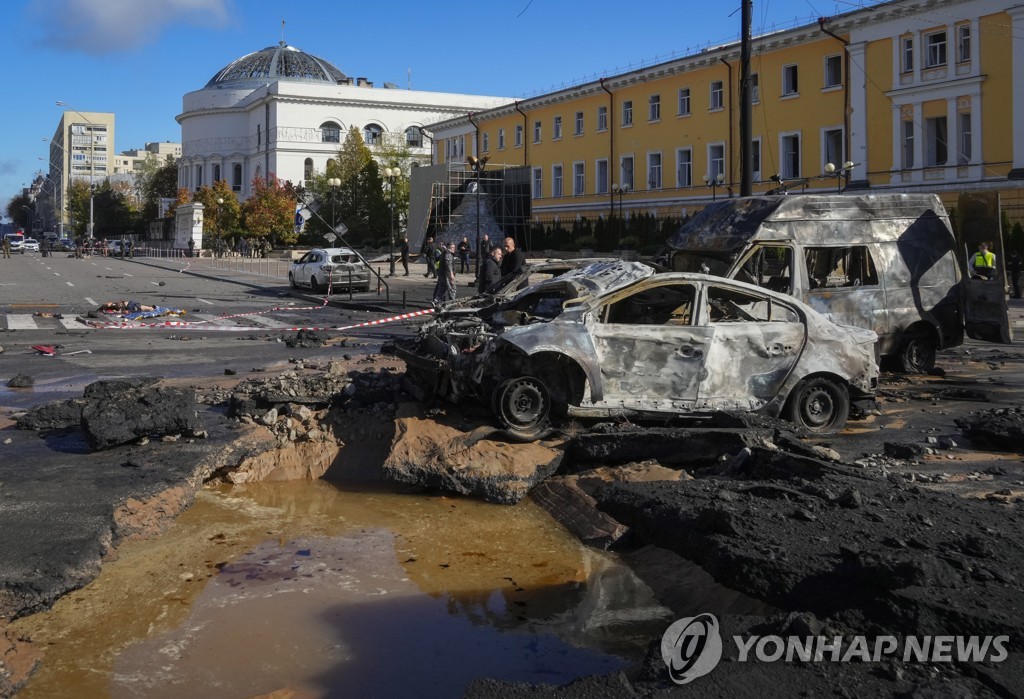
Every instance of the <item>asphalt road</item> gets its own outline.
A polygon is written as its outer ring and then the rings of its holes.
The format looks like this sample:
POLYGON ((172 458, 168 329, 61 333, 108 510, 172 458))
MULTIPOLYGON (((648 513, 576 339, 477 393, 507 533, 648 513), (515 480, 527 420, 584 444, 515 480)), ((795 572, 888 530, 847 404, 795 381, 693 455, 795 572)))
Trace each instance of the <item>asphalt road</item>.
MULTIPOLYGON (((415 321, 398 322, 384 327, 324 332, 329 337, 346 339, 343 345, 304 349, 288 347, 285 340, 295 336, 295 328, 339 328, 417 309, 412 305, 402 308, 403 294, 395 292, 389 307, 386 294, 334 295, 328 305, 323 298, 290 289, 286 281, 287 264, 250 261, 249 268, 217 269, 206 261, 102 258, 73 259, 63 255, 46 258, 30 253, 0 260, 0 396, 0 407, 23 408, 42 402, 78 394, 84 385, 101 378, 147 375, 180 378, 223 375, 226 369, 241 374, 295 358, 324 359, 336 354, 375 350, 385 338, 410 332, 415 321), (78 320, 108 301, 135 300, 141 303, 185 310, 185 316, 141 322, 184 321, 193 324, 177 327, 112 329, 90 327, 78 320), (7 389, 9 378, 22 373, 36 380, 33 389, 7 389), (35 345, 59 345, 57 356, 43 356, 31 348, 35 345)), ((422 299, 428 286, 423 280, 404 297, 422 299)))

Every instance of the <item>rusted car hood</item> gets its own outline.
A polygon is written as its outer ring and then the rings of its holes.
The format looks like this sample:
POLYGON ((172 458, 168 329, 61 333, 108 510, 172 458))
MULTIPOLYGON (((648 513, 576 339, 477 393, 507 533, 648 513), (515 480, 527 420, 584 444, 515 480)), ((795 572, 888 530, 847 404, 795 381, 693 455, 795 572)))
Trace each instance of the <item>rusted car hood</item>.
POLYGON ((570 271, 555 278, 545 281, 521 291, 512 299, 514 300, 528 293, 535 293, 543 288, 569 285, 575 289, 577 298, 602 295, 612 292, 655 274, 656 270, 649 265, 637 262, 617 260, 608 262, 591 264, 583 268, 570 271))

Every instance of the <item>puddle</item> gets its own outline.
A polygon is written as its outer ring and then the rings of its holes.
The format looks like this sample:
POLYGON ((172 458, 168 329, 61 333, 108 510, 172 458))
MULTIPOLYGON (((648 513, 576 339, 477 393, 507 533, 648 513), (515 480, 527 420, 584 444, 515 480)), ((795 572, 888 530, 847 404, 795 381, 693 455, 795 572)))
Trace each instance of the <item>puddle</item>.
POLYGON ((642 656, 650 639, 659 635, 673 617, 617 556, 587 548, 529 501, 510 508, 451 497, 396 492, 321 482, 257 484, 205 491, 165 534, 147 541, 126 543, 93 583, 59 601, 52 611, 17 621, 13 626, 47 652, 43 664, 18 697, 107 696, 117 697, 250 696, 282 691, 293 697, 366 696, 459 696, 472 678, 485 677, 561 684, 585 674, 616 671, 642 656))

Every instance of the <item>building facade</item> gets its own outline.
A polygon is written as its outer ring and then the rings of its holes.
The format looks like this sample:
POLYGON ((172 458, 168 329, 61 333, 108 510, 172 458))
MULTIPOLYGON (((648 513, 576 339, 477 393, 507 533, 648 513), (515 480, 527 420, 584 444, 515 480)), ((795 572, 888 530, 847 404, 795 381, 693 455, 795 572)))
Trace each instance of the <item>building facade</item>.
POLYGON ((326 170, 328 160, 336 158, 349 128, 356 125, 368 146, 393 144, 407 147, 411 155, 430 161, 430 135, 423 132, 423 125, 476 110, 496 107, 511 101, 506 98, 404 90, 389 82, 377 89, 368 79, 349 77, 328 62, 282 43, 237 59, 216 74, 204 88, 184 95, 182 113, 176 117, 182 129, 182 155, 179 172, 179 185, 193 191, 224 179, 241 200, 249 197, 252 179, 272 174, 298 185, 326 170))
MULTIPOLYGON (((1024 215, 1024 5, 1017 0, 892 0, 795 28, 754 37, 752 45, 753 145, 754 193, 848 189, 939 192, 950 204, 962 190, 997 189, 1014 220, 1024 215)), ((740 45, 736 43, 704 50, 696 54, 430 125, 435 137, 433 163, 466 170, 466 156, 489 157, 488 168, 528 167, 531 174, 531 208, 534 221, 643 213, 678 216, 698 209, 715 198, 738 195, 740 178, 739 119, 740 45)))
POLYGON ((66 195, 70 181, 75 179, 86 181, 93 185, 101 184, 110 173, 114 157, 115 115, 111 113, 65 110, 53 135, 49 140, 49 180, 55 189, 53 195, 58 204, 58 225, 66 224, 66 195))

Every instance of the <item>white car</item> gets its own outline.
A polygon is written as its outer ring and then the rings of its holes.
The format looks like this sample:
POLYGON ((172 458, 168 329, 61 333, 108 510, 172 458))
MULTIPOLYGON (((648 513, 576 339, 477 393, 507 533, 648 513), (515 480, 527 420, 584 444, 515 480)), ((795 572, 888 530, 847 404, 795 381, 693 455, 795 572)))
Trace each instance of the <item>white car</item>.
POLYGON ((28 251, 39 252, 40 248, 40 244, 36 239, 32 238, 25 238, 23 245, 23 251, 26 250, 28 251))
POLYGON ((320 248, 312 249, 292 264, 289 273, 289 282, 292 288, 309 287, 314 293, 327 292, 342 289, 368 291, 370 286, 370 268, 352 249, 345 247, 338 248, 320 248))

